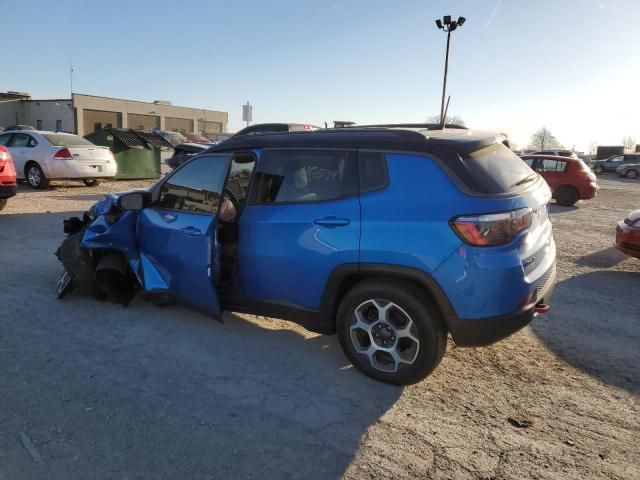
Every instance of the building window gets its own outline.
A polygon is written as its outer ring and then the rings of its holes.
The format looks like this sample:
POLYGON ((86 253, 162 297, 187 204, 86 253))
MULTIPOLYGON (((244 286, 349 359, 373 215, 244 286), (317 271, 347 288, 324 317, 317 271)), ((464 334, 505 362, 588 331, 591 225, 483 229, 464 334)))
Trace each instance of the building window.
POLYGON ((36 126, 37 130, 42 130, 43 128, 43 121, 41 120, 37 120, 36 122, 36 126))
POLYGON ((94 131, 98 131, 102 129, 102 123, 98 122, 95 122, 94 125, 94 131))
POLYGON ((56 120, 56 131, 60 132, 61 130, 62 132, 62 120, 56 120))

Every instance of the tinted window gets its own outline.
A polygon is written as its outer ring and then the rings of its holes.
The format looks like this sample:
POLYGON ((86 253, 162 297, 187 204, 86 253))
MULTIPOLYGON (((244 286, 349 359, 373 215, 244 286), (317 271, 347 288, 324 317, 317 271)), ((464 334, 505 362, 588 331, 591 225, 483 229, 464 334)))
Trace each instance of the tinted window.
POLYGON ((95 146, 93 143, 81 137, 75 135, 69 134, 42 134, 43 137, 53 145, 62 147, 65 146, 95 146))
POLYGON ((566 162, 547 159, 545 159, 543 163, 544 167, 544 171, 549 172, 564 172, 566 168, 566 162))
POLYGON ((7 146, 12 134, 2 134, 4 135, 0 135, 0 145, 4 145, 7 146))
POLYGON ((26 134, 21 133, 17 133, 15 134, 14 134, 9 146, 12 147, 27 147, 31 139, 31 136, 26 134))
POLYGON ((267 151, 261 159, 255 176, 251 199, 252 203, 312 202, 335 199, 357 193, 357 183, 355 154, 351 152, 339 151, 267 151))
POLYGON ((195 159, 178 170, 165 181, 160 188, 159 205, 163 208, 181 210, 198 213, 217 213, 221 193, 228 170, 228 157, 218 156, 203 156, 195 159))
POLYGON ((484 192, 494 194, 507 193, 518 187, 516 184, 534 173, 532 169, 508 148, 502 144, 495 144, 488 147, 478 150, 467 155, 463 160, 470 173, 483 188, 484 192))
POLYGON ((360 191, 364 193, 370 191, 383 188, 387 185, 387 175, 385 154, 377 152, 361 152, 359 156, 359 171, 360 191))

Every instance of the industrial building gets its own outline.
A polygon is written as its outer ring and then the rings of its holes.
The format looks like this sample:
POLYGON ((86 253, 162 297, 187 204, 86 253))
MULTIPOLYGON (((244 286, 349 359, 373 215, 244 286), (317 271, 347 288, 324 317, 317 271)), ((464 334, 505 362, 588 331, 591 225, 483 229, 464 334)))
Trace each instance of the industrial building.
POLYGON ((18 124, 30 125, 40 130, 62 131, 71 132, 83 136, 104 128, 158 129, 183 133, 198 133, 202 135, 213 135, 227 132, 228 113, 203 109, 175 106, 168 101, 145 102, 72 93, 72 99, 52 99, 40 100, 32 99, 28 93, 12 91, 0 94, 0 127, 18 124))

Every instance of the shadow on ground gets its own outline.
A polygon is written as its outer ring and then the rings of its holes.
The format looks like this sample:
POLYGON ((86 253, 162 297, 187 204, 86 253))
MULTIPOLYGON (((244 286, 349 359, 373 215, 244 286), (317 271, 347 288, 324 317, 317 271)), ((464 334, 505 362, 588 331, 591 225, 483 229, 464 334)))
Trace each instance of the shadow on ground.
POLYGON ((581 266, 596 268, 610 268, 614 266, 628 258, 613 246, 581 257, 574 262, 581 266))
POLYGON ((3 267, 3 312, 0 316, 0 413, 0 478, 339 478, 353 458, 367 429, 392 407, 403 391, 371 380, 351 368, 334 336, 306 336, 285 322, 258 320, 226 314, 224 324, 179 307, 158 308, 138 298, 127 308, 71 294, 62 302, 52 297, 61 268, 53 253, 63 238, 60 221, 74 212, 52 214, 12 215, 0 217, 0 241, 15 245, 20 231, 30 231, 20 246, 38 255, 15 255, 6 249, 0 250, 0 263, 3 267), (35 463, 21 442, 20 432, 27 434, 43 459, 35 463))
POLYGON ((531 323, 532 330, 555 354, 569 363, 604 382, 640 395, 640 319, 638 307, 640 296, 640 273, 612 271, 596 271, 567 279, 558 284, 554 293, 552 313, 531 323), (593 316, 594 310, 608 313, 598 317, 593 316))

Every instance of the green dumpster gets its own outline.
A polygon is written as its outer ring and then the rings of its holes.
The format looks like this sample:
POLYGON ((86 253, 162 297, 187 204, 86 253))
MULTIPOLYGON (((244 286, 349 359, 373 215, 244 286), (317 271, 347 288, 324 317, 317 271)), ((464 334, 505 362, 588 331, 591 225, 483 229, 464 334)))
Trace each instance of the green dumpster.
POLYGON ((109 128, 96 131, 83 137, 97 145, 109 147, 114 155, 118 168, 116 179, 132 179, 159 178, 161 174, 161 160, 160 153, 162 148, 173 148, 171 144, 155 132, 129 129, 109 128))

